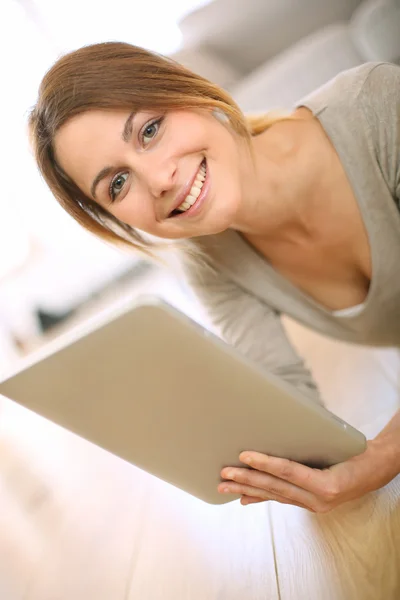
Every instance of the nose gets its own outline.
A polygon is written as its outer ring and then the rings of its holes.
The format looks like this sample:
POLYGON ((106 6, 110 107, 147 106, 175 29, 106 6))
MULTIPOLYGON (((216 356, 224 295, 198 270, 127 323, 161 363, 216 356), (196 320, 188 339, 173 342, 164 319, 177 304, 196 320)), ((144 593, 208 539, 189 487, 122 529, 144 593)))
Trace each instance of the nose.
POLYGON ((175 161, 171 160, 162 160, 158 161, 152 160, 148 160, 144 166, 143 172, 144 178, 147 184, 151 196, 156 199, 166 197, 176 185, 176 181, 177 165, 175 161))

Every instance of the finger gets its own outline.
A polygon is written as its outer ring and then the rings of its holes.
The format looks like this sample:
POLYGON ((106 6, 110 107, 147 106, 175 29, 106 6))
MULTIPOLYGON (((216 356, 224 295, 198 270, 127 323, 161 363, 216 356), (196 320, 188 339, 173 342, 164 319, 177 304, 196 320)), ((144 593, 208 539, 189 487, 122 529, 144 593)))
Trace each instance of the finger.
POLYGON ((282 480, 287 481, 300 488, 318 496, 324 493, 328 471, 311 468, 296 462, 286 459, 269 456, 255 452, 245 452, 240 454, 239 459, 246 464, 257 470, 274 476, 282 480))
POLYGON ((251 504, 264 502, 265 500, 255 497, 243 495, 240 500, 241 504, 243 505, 247 505, 251 504))
POLYGON ((222 493, 230 493, 250 498, 256 502, 271 501, 275 501, 284 504, 288 504, 311 510, 313 509, 304 504, 287 498, 278 494, 273 494, 265 490, 235 483, 229 483, 223 487, 219 487, 219 491, 222 493))
MULTIPOLYGON (((286 500, 308 506, 312 506, 315 502, 315 496, 306 490, 300 488, 287 481, 278 478, 271 474, 256 470, 243 468, 225 468, 221 473, 224 478, 228 479, 227 485, 232 481, 255 489, 262 490, 270 495, 286 498, 286 500)), ((221 489, 225 485, 221 483, 221 489)))

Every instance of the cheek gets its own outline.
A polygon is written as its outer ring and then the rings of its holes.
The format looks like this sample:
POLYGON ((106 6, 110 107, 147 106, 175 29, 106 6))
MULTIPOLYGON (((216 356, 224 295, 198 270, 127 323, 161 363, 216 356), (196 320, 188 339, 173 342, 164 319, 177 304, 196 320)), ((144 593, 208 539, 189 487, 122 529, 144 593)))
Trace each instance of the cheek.
POLYGON ((225 155, 224 160, 217 160, 212 164, 210 166, 210 175, 216 186, 216 191, 222 199, 225 195, 227 202, 229 197, 233 202, 236 197, 240 195, 241 189, 240 166, 235 153, 230 153, 229 155, 225 155))
POLYGON ((215 198, 214 207, 214 213, 216 218, 229 221, 234 221, 237 212, 240 208, 242 197, 242 192, 241 181, 239 175, 238 165, 234 163, 229 163, 218 169, 218 165, 215 165, 215 177, 213 177, 215 198))
POLYGON ((156 224, 154 210, 152 205, 150 202, 146 202, 139 194, 130 194, 119 203, 121 204, 116 204, 110 211, 116 218, 134 228, 149 232, 153 230, 156 224))

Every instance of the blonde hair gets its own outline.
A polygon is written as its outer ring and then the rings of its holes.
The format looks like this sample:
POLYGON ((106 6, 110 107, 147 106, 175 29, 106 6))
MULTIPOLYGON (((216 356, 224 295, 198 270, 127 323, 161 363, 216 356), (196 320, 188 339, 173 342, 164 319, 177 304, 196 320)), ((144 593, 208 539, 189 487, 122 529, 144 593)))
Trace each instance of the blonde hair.
POLYGON ((115 244, 133 247, 150 257, 154 257, 158 246, 156 242, 150 242, 138 231, 119 220, 83 193, 58 164, 54 152, 54 137, 62 125, 75 116, 94 109, 141 111, 150 109, 165 111, 169 110, 206 108, 222 113, 233 130, 250 144, 250 137, 258 134, 286 116, 269 114, 245 117, 228 93, 215 84, 196 74, 171 59, 126 43, 108 42, 84 47, 63 56, 48 71, 41 82, 37 102, 29 115, 29 131, 36 161, 42 176, 60 205, 84 228, 104 240, 115 244))

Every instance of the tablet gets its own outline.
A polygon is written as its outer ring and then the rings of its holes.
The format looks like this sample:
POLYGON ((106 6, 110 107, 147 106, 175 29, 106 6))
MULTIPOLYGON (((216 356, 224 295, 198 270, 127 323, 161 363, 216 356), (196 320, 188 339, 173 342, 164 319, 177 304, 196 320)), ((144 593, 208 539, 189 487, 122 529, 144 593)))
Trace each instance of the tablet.
POLYGON ((221 468, 225 466, 243 466, 238 458, 241 451, 252 450, 290 459, 320 468, 336 464, 365 451, 366 440, 362 434, 290 385, 255 365, 217 337, 176 309, 160 300, 147 298, 139 300, 117 312, 95 319, 51 344, 36 356, 31 357, 23 367, 0 383, 0 393, 161 479, 209 503, 223 504, 239 497, 217 493, 221 468))

